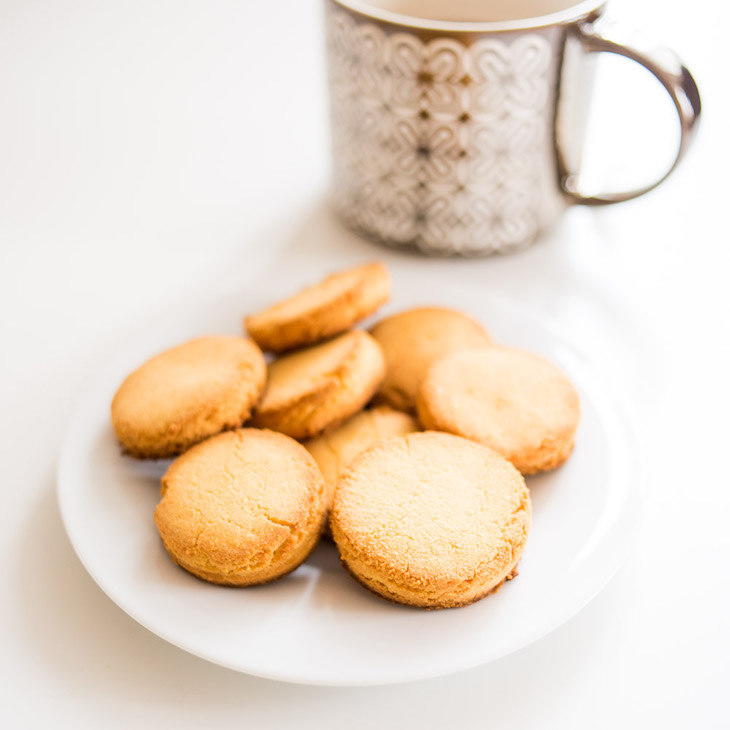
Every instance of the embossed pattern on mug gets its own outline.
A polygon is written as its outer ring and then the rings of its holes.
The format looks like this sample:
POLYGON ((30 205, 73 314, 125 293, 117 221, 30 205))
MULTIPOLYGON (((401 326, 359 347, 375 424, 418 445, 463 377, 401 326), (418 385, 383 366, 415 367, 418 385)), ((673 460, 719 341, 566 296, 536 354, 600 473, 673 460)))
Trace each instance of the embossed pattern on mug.
POLYGON ((550 139, 552 81, 551 42, 541 33, 479 37, 468 43, 449 37, 421 37, 414 32, 391 32, 368 20, 359 18, 328 3, 328 41, 334 165, 333 194, 336 207, 349 224, 391 245, 411 245, 428 252, 470 254, 509 250, 530 242, 551 217, 557 202, 550 139))

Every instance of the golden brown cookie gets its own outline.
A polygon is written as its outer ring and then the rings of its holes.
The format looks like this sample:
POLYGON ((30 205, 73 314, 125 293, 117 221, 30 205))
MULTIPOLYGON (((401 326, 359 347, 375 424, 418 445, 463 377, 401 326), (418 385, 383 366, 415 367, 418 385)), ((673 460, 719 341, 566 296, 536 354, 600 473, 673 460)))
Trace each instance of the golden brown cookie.
POLYGON ((528 534, 531 510, 529 494, 522 476, 509 462, 487 447, 451 434, 424 432, 386 440, 360 455, 338 483, 330 522, 334 538, 345 566, 363 585, 389 600, 429 608, 446 608, 469 604, 488 594, 514 575, 528 534))
POLYGON ((319 283, 258 313, 245 318, 245 325, 250 335, 263 349, 278 352, 315 343, 346 330, 375 311, 388 300, 390 293, 390 276, 384 265, 376 262, 332 274, 319 283))
POLYGON ((417 401, 419 417, 424 427, 457 434, 490 446, 510 461, 525 475, 554 468, 563 463, 571 453, 580 415, 579 397, 573 385, 557 367, 541 357, 516 349, 492 346, 478 350, 457 352, 441 359, 430 368, 422 384, 417 401))
POLYGON ((437 359, 450 352, 484 346, 490 343, 490 338, 481 325, 466 315, 450 309, 430 307, 407 310, 389 317, 379 322, 372 328, 371 333, 382 347, 386 362, 386 376, 379 390, 379 397, 390 405, 401 410, 413 410, 418 388, 429 366, 437 359))
POLYGON ((237 427, 245 422, 263 392, 266 376, 266 364, 262 353, 253 341, 238 336, 209 336, 195 339, 161 353, 149 360, 127 377, 116 393, 111 406, 112 422, 118 439, 126 453, 139 458, 162 458, 176 455, 198 442, 225 429, 237 427))
POLYGON ((338 424, 359 410, 369 401, 382 379, 384 372, 383 356, 377 343, 365 331, 353 330, 327 342, 285 355, 269 365, 268 385, 253 419, 253 425, 280 431, 298 439, 308 438, 338 424))
POLYGON ((295 569, 308 555, 318 540, 326 512, 326 497, 323 479, 313 459, 301 445, 283 434, 255 429, 239 429, 220 434, 190 449, 171 465, 162 480, 162 497, 155 511, 154 519, 166 550, 176 563, 198 577, 214 583, 243 586, 271 581, 295 569))
POLYGON ((386 406, 381 406, 362 411, 354 416, 338 427, 308 441, 303 444, 316 460, 325 479, 333 492, 339 477, 356 457, 379 442, 390 437, 403 435, 420 430, 415 420, 409 415, 386 406))

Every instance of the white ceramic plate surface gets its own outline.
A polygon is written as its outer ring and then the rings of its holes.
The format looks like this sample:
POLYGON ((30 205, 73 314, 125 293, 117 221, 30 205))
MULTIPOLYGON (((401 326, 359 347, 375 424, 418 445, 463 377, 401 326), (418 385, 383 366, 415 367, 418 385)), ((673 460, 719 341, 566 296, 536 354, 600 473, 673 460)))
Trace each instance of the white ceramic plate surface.
MULTIPOLYGON (((391 604, 367 592, 341 569, 335 548, 325 541, 296 572, 273 584, 249 589, 222 588, 199 581, 172 564, 162 549, 152 519, 164 462, 138 462, 120 455, 109 422, 109 402, 123 375, 150 355, 174 343, 185 327, 172 331, 169 322, 145 322, 139 336, 125 339, 117 360, 92 383, 71 424, 59 464, 58 495, 65 528, 82 563, 104 592, 136 621, 180 648, 226 667, 267 678, 310 684, 347 685, 383 684, 438 676, 489 662, 529 644, 564 623, 600 591, 627 555, 640 500, 640 467, 635 439, 617 402, 609 395, 598 364, 590 361, 535 314, 507 300, 489 297, 481 287, 438 276, 437 268, 406 263, 395 272, 394 300, 388 308, 389 312, 415 304, 439 304, 467 310, 486 325, 498 341, 540 352, 559 364, 576 383, 582 398, 583 415, 574 455, 561 470, 529 479, 535 519, 518 577, 494 595, 466 608, 428 612, 391 604)), ((233 331, 239 315, 271 301, 271 286, 263 290, 234 291, 195 306, 195 322, 205 322, 207 332, 233 331)), ((279 277, 278 288, 284 293, 319 277, 323 272, 291 268, 286 278, 279 277)))

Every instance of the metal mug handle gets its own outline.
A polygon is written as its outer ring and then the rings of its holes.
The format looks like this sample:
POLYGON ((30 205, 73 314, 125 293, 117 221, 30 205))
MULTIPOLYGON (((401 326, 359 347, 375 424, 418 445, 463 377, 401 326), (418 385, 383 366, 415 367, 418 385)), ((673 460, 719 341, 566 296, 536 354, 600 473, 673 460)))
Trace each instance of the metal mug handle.
POLYGON ((564 173, 561 177, 562 187, 573 203, 589 205, 603 205, 626 201, 640 196, 652 190, 660 184, 671 174, 685 154, 694 136, 701 113, 701 101, 697 85, 690 72, 676 55, 667 49, 655 50, 639 50, 597 31, 593 22, 576 25, 574 31, 584 50, 589 53, 612 53, 626 57, 642 65, 656 77, 670 95, 678 114, 680 123, 680 137, 678 150, 672 165, 661 177, 651 184, 628 191, 595 195, 586 195, 577 190, 574 174, 564 173))

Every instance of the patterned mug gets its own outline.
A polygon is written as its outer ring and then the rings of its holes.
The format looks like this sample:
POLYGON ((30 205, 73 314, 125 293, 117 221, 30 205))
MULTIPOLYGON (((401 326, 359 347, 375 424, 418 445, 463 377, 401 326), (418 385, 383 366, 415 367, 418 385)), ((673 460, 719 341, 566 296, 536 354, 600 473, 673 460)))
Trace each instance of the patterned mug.
POLYGON ((654 188, 672 172, 687 149, 700 115, 700 97, 692 75, 672 53, 639 50, 602 33, 604 3, 588 0, 577 4, 572 0, 325 0, 333 158, 332 197, 338 213, 351 228, 388 245, 414 247, 424 252, 444 254, 484 254, 507 251, 527 245, 554 222, 569 204, 601 205, 632 199, 654 188), (597 196, 582 194, 577 187, 585 118, 592 81, 591 55, 605 51, 628 57, 651 71, 669 93, 680 118, 681 136, 675 163, 658 181, 639 189, 597 196))

